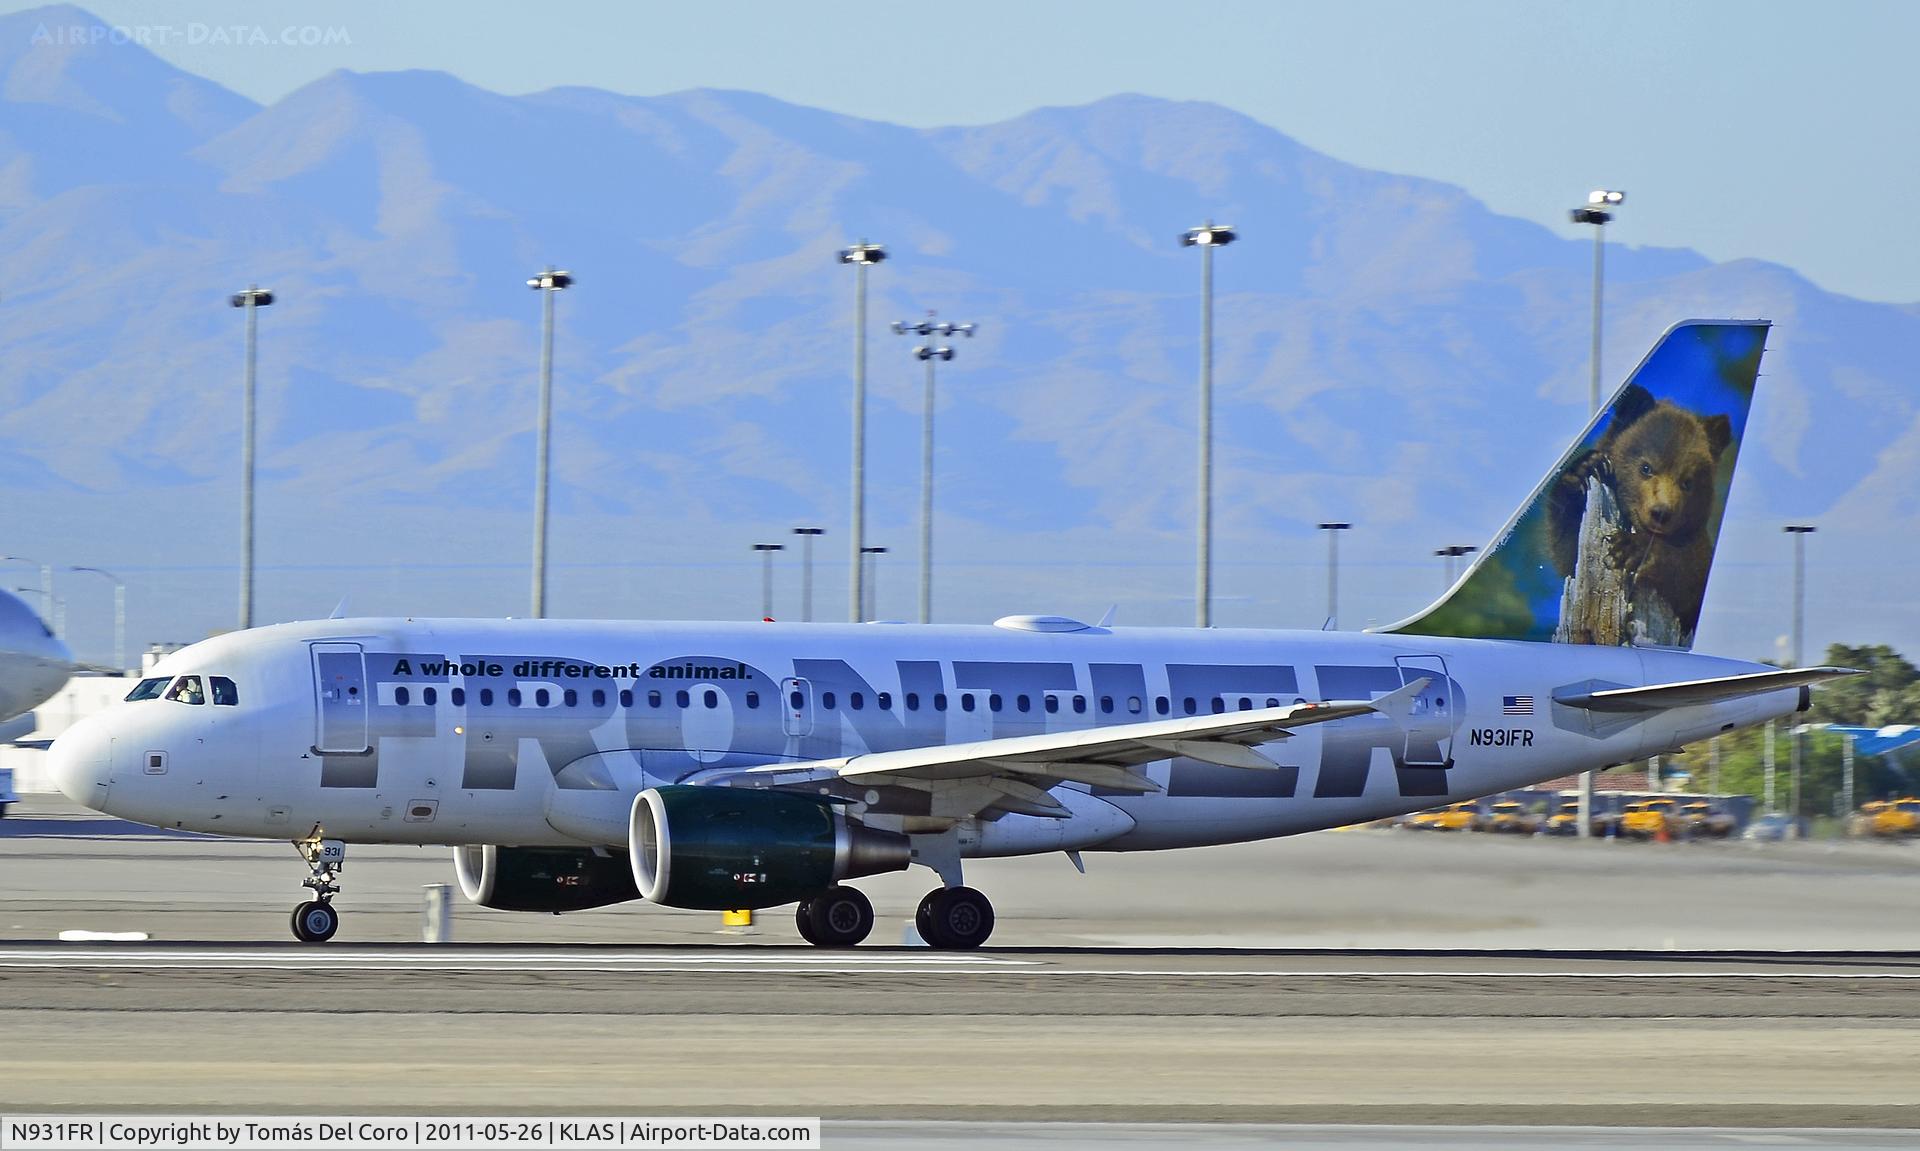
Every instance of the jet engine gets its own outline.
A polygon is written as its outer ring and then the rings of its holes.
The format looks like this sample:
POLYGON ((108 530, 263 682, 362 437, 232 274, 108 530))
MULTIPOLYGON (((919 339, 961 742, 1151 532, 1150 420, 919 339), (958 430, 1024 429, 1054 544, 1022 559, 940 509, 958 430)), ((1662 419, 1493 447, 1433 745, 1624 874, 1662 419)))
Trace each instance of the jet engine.
POLYGON ((640 792, 631 809, 629 835, 632 881, 647 900, 673 907, 712 910, 764 908, 811 899, 842 880, 905 869, 911 859, 907 837, 851 822, 840 806, 795 793, 672 784, 640 792))
POLYGON ((470 845, 455 848, 456 875, 464 896, 475 904, 500 910, 557 913, 583 910, 639 899, 640 894, 627 861, 612 853, 602 855, 586 849, 505 847, 490 845, 470 845))

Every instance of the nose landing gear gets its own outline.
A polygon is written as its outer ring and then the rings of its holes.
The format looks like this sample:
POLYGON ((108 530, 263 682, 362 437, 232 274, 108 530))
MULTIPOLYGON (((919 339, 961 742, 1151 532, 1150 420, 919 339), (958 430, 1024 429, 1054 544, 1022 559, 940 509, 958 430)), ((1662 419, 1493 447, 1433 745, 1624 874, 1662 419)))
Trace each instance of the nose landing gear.
POLYGON ((345 841, 325 838, 317 825, 307 839, 295 841, 294 845, 308 865, 311 875, 301 884, 314 892, 317 898, 300 903, 292 913, 290 924, 295 939, 308 943, 324 942, 332 938, 339 926, 339 914, 331 906, 331 898, 340 891, 338 877, 344 866, 345 841))

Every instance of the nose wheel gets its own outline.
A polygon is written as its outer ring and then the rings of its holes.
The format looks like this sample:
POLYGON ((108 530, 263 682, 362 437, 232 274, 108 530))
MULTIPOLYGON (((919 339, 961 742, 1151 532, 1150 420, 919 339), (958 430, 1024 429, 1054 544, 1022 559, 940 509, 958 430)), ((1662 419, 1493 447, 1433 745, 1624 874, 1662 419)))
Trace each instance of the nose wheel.
POLYGON ((316 898, 300 903, 292 912, 290 923, 293 936, 302 943, 322 943, 332 938, 339 928, 339 914, 331 905, 331 898, 340 891, 339 876, 344 866, 345 842, 326 838, 317 824, 310 836, 293 844, 309 867, 310 875, 301 884, 314 892, 316 898))
POLYGON ((983 945, 994 928, 995 918, 990 901, 978 890, 961 885, 932 891, 921 901, 916 912, 915 925, 921 936, 931 947, 944 950, 970 950, 983 945))

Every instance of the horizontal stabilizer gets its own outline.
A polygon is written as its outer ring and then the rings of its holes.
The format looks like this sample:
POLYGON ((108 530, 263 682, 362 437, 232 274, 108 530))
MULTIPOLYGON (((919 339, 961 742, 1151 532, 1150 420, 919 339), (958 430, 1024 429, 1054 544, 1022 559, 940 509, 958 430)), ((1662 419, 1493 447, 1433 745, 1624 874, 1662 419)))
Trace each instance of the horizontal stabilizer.
POLYGON ((1712 703, 1820 683, 1832 679, 1861 674, 1857 670, 1833 667, 1819 667, 1762 672, 1638 687, 1627 687, 1553 696, 1555 703, 1597 712, 1623 712, 1656 711, 1712 703))

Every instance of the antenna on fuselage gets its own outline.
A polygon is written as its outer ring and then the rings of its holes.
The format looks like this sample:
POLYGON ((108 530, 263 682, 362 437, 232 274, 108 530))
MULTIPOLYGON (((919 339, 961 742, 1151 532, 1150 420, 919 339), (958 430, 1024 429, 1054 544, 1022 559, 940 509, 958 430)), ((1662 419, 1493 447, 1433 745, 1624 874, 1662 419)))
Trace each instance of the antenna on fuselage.
POLYGON ((343 596, 334 609, 328 618, 336 620, 346 618, 348 610, 349 598, 351 597, 343 596))
POLYGON ((1117 604, 1110 604, 1095 626, 1105 628, 1111 627, 1115 619, 1117 612, 1117 604))

